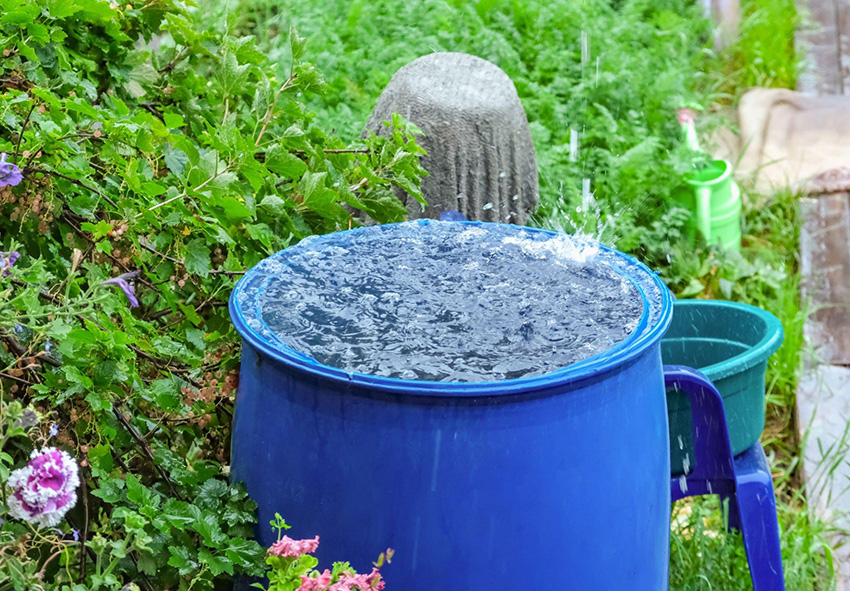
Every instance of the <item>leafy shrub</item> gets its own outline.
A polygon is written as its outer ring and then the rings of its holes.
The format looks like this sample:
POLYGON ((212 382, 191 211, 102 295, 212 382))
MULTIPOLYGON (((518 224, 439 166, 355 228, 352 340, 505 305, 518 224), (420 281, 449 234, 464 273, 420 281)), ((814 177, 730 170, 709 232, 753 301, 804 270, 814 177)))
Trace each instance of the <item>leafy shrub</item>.
POLYGON ((9 517, 7 503, 0 503, 0 579, 19 589, 117 589, 131 581, 146 589, 212 589, 215 580, 241 567, 250 574, 262 573, 263 551, 250 539, 255 507, 243 490, 227 483, 230 414, 237 379, 238 347, 225 307, 230 290, 245 268, 306 235, 350 227, 355 209, 381 222, 400 220, 406 212, 392 191, 396 186, 418 196, 420 150, 402 119, 395 118, 389 138, 370 137, 349 145, 318 127, 302 100, 323 87, 319 73, 303 60, 304 41, 290 34, 285 65, 271 63, 251 39, 201 31, 181 1, 1 0, 0 27, 0 152, 7 154, 0 190, 0 251, 21 253, 19 261, 0 254, 0 387, 3 408, 6 433, 0 458, 0 476, 23 463, 33 448, 49 444, 72 452, 81 468, 80 501, 56 529, 44 529, 9 517), (12 429, 23 404, 36 409, 40 420, 27 434, 12 429))

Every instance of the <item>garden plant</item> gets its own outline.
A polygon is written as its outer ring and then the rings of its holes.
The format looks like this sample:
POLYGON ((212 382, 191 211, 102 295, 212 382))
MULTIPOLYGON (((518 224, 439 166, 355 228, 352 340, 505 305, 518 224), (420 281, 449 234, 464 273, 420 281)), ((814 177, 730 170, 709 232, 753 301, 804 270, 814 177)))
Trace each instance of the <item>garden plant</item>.
POLYGON ((0 47, 4 55, 0 77, 0 151, 5 154, 0 182, 2 253, 0 257, 0 380, 3 430, 0 478, 5 483, 0 534, 0 588, 117 589, 131 581, 143 588, 212 588, 215 578, 235 573, 262 574, 266 550, 251 540, 254 504, 239 487, 228 484, 227 462, 231 405, 237 375, 238 347, 225 309, 228 293, 243 271, 264 257, 305 236, 351 226, 354 209, 380 222, 399 221, 406 213, 391 190, 397 186, 416 196, 421 176, 416 142, 401 118, 390 122, 392 134, 346 144, 316 126, 302 100, 322 83, 316 71, 302 60, 304 41, 294 32, 289 38, 289 65, 283 77, 251 39, 199 31, 180 1, 114 5, 96 0, 3 1, 0 47))

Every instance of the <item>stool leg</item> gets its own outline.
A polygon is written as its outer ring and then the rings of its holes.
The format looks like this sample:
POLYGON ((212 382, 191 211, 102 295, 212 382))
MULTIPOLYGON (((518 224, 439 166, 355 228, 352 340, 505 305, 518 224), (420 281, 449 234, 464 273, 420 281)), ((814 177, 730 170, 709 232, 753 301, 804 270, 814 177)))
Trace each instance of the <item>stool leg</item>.
POLYGON ((769 470, 748 474, 737 481, 737 505, 740 528, 742 532, 753 584, 754 591, 785 591, 778 525, 774 493, 769 470))

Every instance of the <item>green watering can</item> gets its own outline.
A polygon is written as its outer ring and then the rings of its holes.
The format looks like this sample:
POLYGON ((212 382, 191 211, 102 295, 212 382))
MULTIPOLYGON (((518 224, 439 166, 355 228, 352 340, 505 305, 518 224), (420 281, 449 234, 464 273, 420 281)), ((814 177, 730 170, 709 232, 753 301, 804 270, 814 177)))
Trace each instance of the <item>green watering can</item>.
POLYGON ((692 213, 689 233, 692 237, 694 228, 703 235, 707 244, 720 246, 728 250, 741 250, 741 220, 742 204, 739 188, 731 178, 731 166, 724 160, 710 160, 708 165, 685 177, 686 187, 679 191, 678 202, 692 213))
MULTIPOLYGON (((691 219, 686 229, 689 238, 693 240, 696 229, 703 235, 707 244, 720 246, 728 250, 740 250, 741 242, 741 219, 742 205, 739 187, 734 182, 731 177, 731 166, 726 160, 714 159, 701 166, 684 178, 685 186, 677 192, 676 197, 680 205, 691 212, 691 219)), ((692 113, 680 118, 685 142, 695 151, 702 151, 698 142, 692 113)))

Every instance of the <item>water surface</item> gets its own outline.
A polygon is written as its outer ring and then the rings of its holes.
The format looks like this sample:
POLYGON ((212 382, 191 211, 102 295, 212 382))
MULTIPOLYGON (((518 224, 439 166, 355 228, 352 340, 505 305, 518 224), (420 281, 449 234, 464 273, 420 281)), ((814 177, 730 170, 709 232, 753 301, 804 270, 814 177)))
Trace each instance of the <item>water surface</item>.
POLYGON ((261 296, 259 311, 266 328, 284 344, 324 364, 348 371, 389 377, 441 381, 476 382, 520 378, 551 372, 607 349, 627 337, 636 328, 644 305, 635 286, 598 256, 598 245, 566 236, 551 237, 537 232, 517 232, 516 227, 492 225, 472 226, 449 222, 399 224, 349 233, 341 240, 310 239, 291 249, 286 264, 276 268, 261 296))

